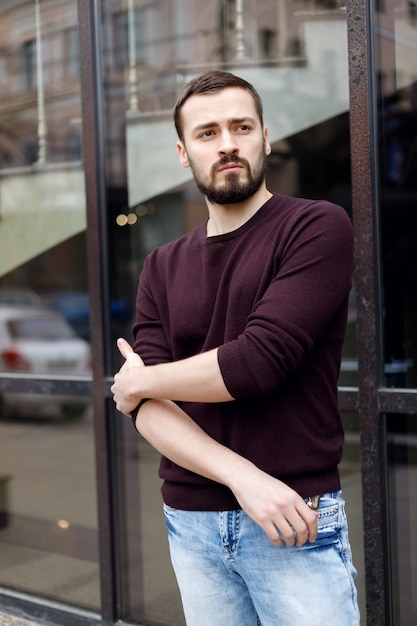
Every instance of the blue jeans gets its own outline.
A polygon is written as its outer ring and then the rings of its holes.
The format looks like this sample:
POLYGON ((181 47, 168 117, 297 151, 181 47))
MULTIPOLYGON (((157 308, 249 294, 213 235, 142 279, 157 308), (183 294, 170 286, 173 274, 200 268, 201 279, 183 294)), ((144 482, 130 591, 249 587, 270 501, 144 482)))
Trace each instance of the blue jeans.
POLYGON ((339 492, 322 495, 318 520, 319 532, 316 542, 297 547, 275 547, 260 527, 241 510, 216 512, 183 511, 164 506, 172 562, 180 589, 187 626, 322 626, 327 623, 336 626, 358 626, 360 622, 355 583, 356 571, 352 563, 343 498, 339 492))

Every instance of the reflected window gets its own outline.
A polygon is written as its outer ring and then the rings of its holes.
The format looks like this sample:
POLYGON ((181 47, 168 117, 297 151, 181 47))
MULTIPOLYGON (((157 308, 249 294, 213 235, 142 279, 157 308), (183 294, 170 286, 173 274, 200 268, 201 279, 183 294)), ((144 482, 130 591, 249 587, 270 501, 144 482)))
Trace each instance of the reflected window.
POLYGON ((29 90, 35 88, 37 83, 36 51, 36 40, 32 40, 24 43, 22 48, 23 60, 23 75, 24 85, 25 89, 29 90))
POLYGON ((79 31, 78 26, 66 30, 64 35, 65 39, 65 70, 67 79, 71 80, 79 77, 79 65, 80 61, 79 56, 79 31))
POLYGON ((82 154, 81 129, 80 124, 81 120, 74 120, 71 128, 70 129, 65 142, 66 148, 66 160, 71 161, 77 161, 81 160, 82 154))
MULTIPOLYGON (((143 23, 144 15, 143 10, 135 9, 131 12, 125 11, 119 11, 113 15, 114 53, 115 67, 120 68, 129 66, 129 39, 131 38, 130 45, 134 45, 134 52, 135 62, 140 63, 144 62, 144 51, 145 49, 143 37, 144 33, 143 23)), ((130 50, 131 55, 133 50, 130 50)))
POLYGON ((409 15, 410 23, 413 27, 417 26, 417 2, 411 1, 409 3, 408 1, 409 15))

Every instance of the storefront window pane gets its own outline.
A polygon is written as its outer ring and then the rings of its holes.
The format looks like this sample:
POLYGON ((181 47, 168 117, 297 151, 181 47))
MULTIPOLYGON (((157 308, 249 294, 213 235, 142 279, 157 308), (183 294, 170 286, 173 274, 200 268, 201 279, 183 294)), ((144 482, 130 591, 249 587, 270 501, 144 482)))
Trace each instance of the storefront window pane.
POLYGON ((0 462, 0 586, 90 608, 99 608, 99 598, 94 456, 91 402, 75 385, 91 379, 91 357, 89 341, 89 307, 86 254, 86 209, 83 166, 81 160, 81 118, 77 2, 19 1, 0 2, 1 63, 0 70, 0 436, 2 447, 0 462), (54 393, 54 380, 58 383, 71 379, 75 384, 68 393, 54 393), (18 391, 9 390, 8 381, 25 377, 18 391), (33 387, 31 380, 44 376, 44 388, 33 387))
POLYGON ((415 488, 417 477, 417 419, 416 415, 395 414, 387 416, 386 421, 387 426, 389 481, 390 544, 391 570, 393 591, 392 598, 393 604, 394 624, 414 624, 417 620, 417 602, 415 592, 417 585, 417 542, 415 530, 417 522, 417 497, 415 488))
MULTIPOLYGON (((102 21, 104 80, 106 88, 105 112, 110 284, 112 301, 119 303, 118 316, 112 315, 111 336, 114 372, 120 366, 121 360, 115 347, 115 339, 121 334, 130 339, 137 282, 145 256, 158 245, 176 238, 206 219, 206 207, 191 178, 191 174, 178 163, 175 146, 176 138, 171 112, 180 88, 203 69, 222 68, 237 73, 254 84, 263 98, 266 120, 272 145, 268 183, 271 191, 314 198, 326 198, 340 204, 351 214, 347 40, 345 2, 278 2, 222 1, 209 3, 198 0, 152 3, 107 0, 103 2, 102 21)), ((179 596, 169 560, 158 476, 159 455, 137 435, 129 421, 115 413, 115 425, 122 481, 117 490, 122 502, 119 521, 121 541, 123 617, 134 621, 176 625, 184 624, 179 596)), ((357 434, 355 429, 351 464, 346 460, 344 478, 353 509, 356 559, 361 560, 362 540, 357 434)), ((341 384, 356 384, 355 302, 353 293, 349 333, 344 356, 341 384)))
MULTIPOLYGON (((417 337, 416 333, 417 311, 416 282, 417 260, 416 254, 417 220, 416 212, 417 190, 417 36, 415 17, 415 3, 389 0, 379 4, 375 15, 378 82, 378 118, 380 138, 379 170, 381 183, 380 204, 381 244, 381 262, 383 286, 384 375, 388 387, 413 388, 417 387, 417 337)), ((413 599, 416 582, 416 549, 413 530, 416 521, 415 472, 416 461, 415 446, 417 424, 415 415, 393 414, 385 418, 388 445, 387 450, 389 487, 388 518, 389 522, 392 589, 393 623, 398 624, 415 623, 417 616, 417 606, 413 599)))
POLYGON ((381 176, 381 224, 382 246, 381 252, 384 294, 385 379, 388 386, 403 387, 417 387, 417 294, 416 285, 417 257, 415 253, 417 233, 417 214, 415 209, 417 197, 417 34, 414 3, 391 1, 380 3, 381 10, 376 14, 377 26, 377 57, 379 85, 379 125, 381 136, 380 168, 381 176))

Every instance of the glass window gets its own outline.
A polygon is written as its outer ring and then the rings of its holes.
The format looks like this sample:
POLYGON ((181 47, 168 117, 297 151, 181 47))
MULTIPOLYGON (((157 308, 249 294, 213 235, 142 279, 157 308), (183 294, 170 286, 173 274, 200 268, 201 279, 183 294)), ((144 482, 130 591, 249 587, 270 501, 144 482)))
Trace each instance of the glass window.
POLYGON ((79 131, 81 118, 80 85, 73 66, 78 60, 76 46, 77 2, 49 2, 46 12, 43 2, 17 2, 0 3, 0 27, 2 52, 0 106, 0 438, 2 445, 0 460, 0 586, 92 609, 100 607, 98 561, 93 421, 90 398, 78 390, 91 378, 91 357, 89 339, 89 308, 86 255, 84 170, 80 157, 79 131), (68 86, 69 67, 63 54, 63 41, 69 42, 69 57, 74 81, 68 86), (69 380, 73 386, 63 393, 55 385, 69 380), (21 386, 17 392, 9 388, 10 379, 20 380, 21 386), (41 390, 32 381, 40 376, 45 382, 41 390))
POLYGON ((388 445, 390 543, 391 569, 393 592, 392 596, 394 620, 394 624, 414 624, 417 619, 417 601, 414 591, 417 585, 417 543, 415 529, 417 522, 417 498, 415 486, 417 475, 417 415, 394 414, 386 416, 386 422, 388 445))
MULTIPOLYGON (((103 5, 102 18, 106 97, 106 138, 107 222, 110 242, 109 259, 112 308, 111 340, 113 358, 112 372, 122 364, 114 343, 118 336, 131 337, 137 281, 146 255, 158 245, 176 238, 206 219, 206 205, 196 189, 190 172, 179 165, 175 149, 176 139, 171 113, 177 94, 184 83, 205 68, 224 68, 236 72, 254 84, 262 96, 272 149, 269 161, 268 185, 271 191, 314 198, 326 198, 343 206, 350 215, 351 206, 346 13, 343 2, 285 2, 222 1, 214 3, 192 0, 148 4, 139 20, 136 11, 143 3, 107 1, 103 5)), ((122 503, 118 510, 121 537, 123 617, 137 622, 146 621, 179 625, 184 623, 179 595, 169 559, 158 475, 159 455, 137 435, 129 421, 119 415, 114 415, 121 480, 117 490, 122 503)), ((357 419, 347 424, 351 435, 344 463, 344 482, 352 513, 352 541, 355 545, 355 560, 361 561, 362 539, 357 419)), ((356 312, 353 291, 341 384, 355 384, 357 367, 355 334, 356 312)), ((363 577, 361 573, 361 602, 364 607, 363 577)))
POLYGON ((414 22, 412 3, 391 1, 383 3, 383 8, 377 14, 377 56, 379 84, 379 125, 381 136, 380 166, 381 174, 381 237, 382 243, 381 256, 383 276, 384 299, 385 377, 387 386, 400 387, 417 387, 417 338, 416 334, 417 304, 416 276, 417 268, 417 258, 415 253, 417 234, 417 214, 415 210, 417 194, 417 33, 414 22))
MULTIPOLYGON (((417 199, 417 34, 415 22, 415 3, 388 1, 379 4, 375 17, 378 82, 378 119, 380 138, 379 168, 381 189, 380 196, 381 259, 383 294, 384 377, 387 387, 417 388, 417 337, 416 332, 417 310, 416 283, 417 259, 416 255, 417 225, 416 203, 417 199)), ((416 456, 415 451, 416 415, 393 414, 385 417, 389 487, 388 515, 390 535, 390 550, 394 623, 402 624, 415 623, 417 615, 417 606, 413 599, 416 582, 416 548, 412 530, 416 521, 415 474, 416 456)))

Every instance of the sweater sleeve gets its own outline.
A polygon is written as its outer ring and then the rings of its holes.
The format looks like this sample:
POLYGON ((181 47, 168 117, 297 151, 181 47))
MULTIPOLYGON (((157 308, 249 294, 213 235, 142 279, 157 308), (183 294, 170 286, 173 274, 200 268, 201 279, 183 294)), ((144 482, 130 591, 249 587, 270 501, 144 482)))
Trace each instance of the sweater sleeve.
POLYGON ((344 210, 337 206, 324 202, 315 204, 315 209, 288 223, 285 246, 278 269, 264 293, 255 306, 249 317, 244 331, 234 340, 220 346, 218 352, 219 365, 227 389, 234 398, 239 399, 269 394, 280 388, 300 370, 314 351, 327 351, 326 357, 340 362, 340 353, 346 326, 347 301, 351 285, 353 240, 351 223, 344 210))
POLYGON ((154 299, 152 287, 152 273, 150 270, 150 256, 145 259, 144 266, 140 276, 136 300, 136 320, 133 326, 134 349, 141 357, 146 365, 153 365, 166 362, 171 362, 173 359, 162 320, 161 319, 161 313, 154 299))

